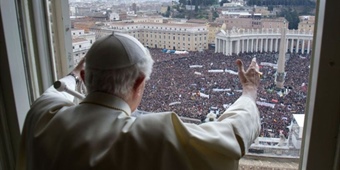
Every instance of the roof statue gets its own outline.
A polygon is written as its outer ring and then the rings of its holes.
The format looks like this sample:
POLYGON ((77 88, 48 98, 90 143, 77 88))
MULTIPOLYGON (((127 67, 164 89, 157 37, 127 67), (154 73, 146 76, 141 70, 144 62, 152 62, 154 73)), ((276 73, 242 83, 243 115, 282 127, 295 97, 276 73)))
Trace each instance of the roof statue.
POLYGON ((226 24, 224 22, 221 27, 222 30, 226 30, 226 24))

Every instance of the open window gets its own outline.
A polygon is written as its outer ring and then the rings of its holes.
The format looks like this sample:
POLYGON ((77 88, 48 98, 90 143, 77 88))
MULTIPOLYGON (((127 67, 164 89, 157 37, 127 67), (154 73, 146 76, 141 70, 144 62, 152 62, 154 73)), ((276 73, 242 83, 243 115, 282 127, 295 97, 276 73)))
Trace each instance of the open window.
MULTIPOLYGON (((17 0, 11 1, 1 0, 1 9, 0 38, 1 42, 0 99, 0 141, 0 169, 14 169, 18 143, 23 121, 31 103, 55 80, 68 73, 73 64, 70 57, 72 53, 71 32, 70 22, 64 17, 69 17, 68 1, 41 1, 17 0)), ((339 63, 340 31, 339 21, 340 11, 336 8, 340 6, 340 1, 318 1, 316 20, 317 24, 314 33, 313 57, 311 66, 305 122, 303 129, 303 138, 299 169, 339 169, 340 161, 339 151, 340 145, 339 130, 340 114, 339 100, 340 93, 339 84, 340 70, 339 63)))

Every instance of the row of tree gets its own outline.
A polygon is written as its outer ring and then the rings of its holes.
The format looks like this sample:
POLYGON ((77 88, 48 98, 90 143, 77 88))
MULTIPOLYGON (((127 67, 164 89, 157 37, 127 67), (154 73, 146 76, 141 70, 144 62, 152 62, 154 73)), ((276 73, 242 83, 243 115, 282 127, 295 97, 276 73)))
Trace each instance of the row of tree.
MULTIPOLYGON (((281 12, 276 15, 286 18, 289 23, 288 28, 291 29, 297 29, 299 21, 299 15, 308 15, 310 11, 315 8, 315 2, 308 0, 246 0, 247 5, 268 6, 272 10, 276 6, 280 6, 281 12), (298 12, 295 7, 299 7, 299 6, 305 10, 298 12)), ((203 10, 198 10, 198 6, 205 7, 218 4, 222 7, 223 3, 228 3, 231 1, 225 0, 220 0, 222 1, 216 0, 179 0, 179 6, 177 6, 177 11, 180 12, 176 14, 175 17, 184 18, 184 17, 191 18, 208 19, 208 13, 201 11, 203 10), (180 7, 186 5, 195 5, 195 12, 186 11, 186 10, 180 7)), ((213 19, 219 16, 216 11, 212 11, 213 13, 213 19)), ((170 9, 169 7, 165 15, 166 16, 170 16, 170 9)))
POLYGON ((199 6, 197 5, 204 6, 210 6, 218 3, 218 0, 179 0, 179 3, 183 5, 192 5, 199 6))
POLYGON ((278 5, 289 6, 315 6, 315 2, 310 0, 246 0, 248 6, 249 5, 267 6, 275 5, 273 6, 278 5))
POLYGON ((299 15, 297 11, 293 9, 289 8, 283 8, 282 10, 281 8, 281 12, 278 15, 278 16, 283 17, 289 22, 288 28, 291 29, 298 29, 298 25, 300 21, 299 20, 299 15))

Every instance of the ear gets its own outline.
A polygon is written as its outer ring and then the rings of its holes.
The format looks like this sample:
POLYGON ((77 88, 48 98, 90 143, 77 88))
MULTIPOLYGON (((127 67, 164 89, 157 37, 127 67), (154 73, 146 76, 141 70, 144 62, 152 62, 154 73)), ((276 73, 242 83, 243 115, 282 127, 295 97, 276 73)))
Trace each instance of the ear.
POLYGON ((83 70, 80 71, 80 76, 82 81, 85 82, 85 71, 83 70))
POLYGON ((133 91, 136 92, 137 92, 137 95, 139 93, 143 86, 142 86, 145 79, 145 77, 143 74, 142 76, 138 77, 135 82, 133 87, 133 91))

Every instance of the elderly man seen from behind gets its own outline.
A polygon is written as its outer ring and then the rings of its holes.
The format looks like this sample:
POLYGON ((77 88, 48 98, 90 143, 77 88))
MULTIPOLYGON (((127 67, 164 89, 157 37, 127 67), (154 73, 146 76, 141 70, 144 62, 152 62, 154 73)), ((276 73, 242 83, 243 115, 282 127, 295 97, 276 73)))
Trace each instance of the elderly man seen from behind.
POLYGON ((149 51, 136 39, 128 35, 115 33, 97 40, 92 46, 86 55, 85 70, 83 61, 67 76, 61 79, 70 88, 75 89, 76 83, 76 78, 80 76, 85 82, 88 94, 84 100, 77 106, 72 103, 73 97, 63 92, 58 92, 52 87, 42 94, 40 98, 35 101, 27 116, 24 127, 17 169, 24 170, 83 170, 87 169, 98 170, 110 169, 127 170, 200 170, 238 169, 238 161, 247 151, 252 142, 258 135, 260 126, 258 110, 255 103, 260 78, 257 63, 253 60, 246 72, 240 59, 236 61, 239 69, 239 76, 243 89, 242 95, 215 121, 199 125, 183 123, 175 113, 171 112, 149 114, 138 117, 130 117, 131 113, 136 110, 141 101, 145 85, 151 74, 153 61, 149 51))

